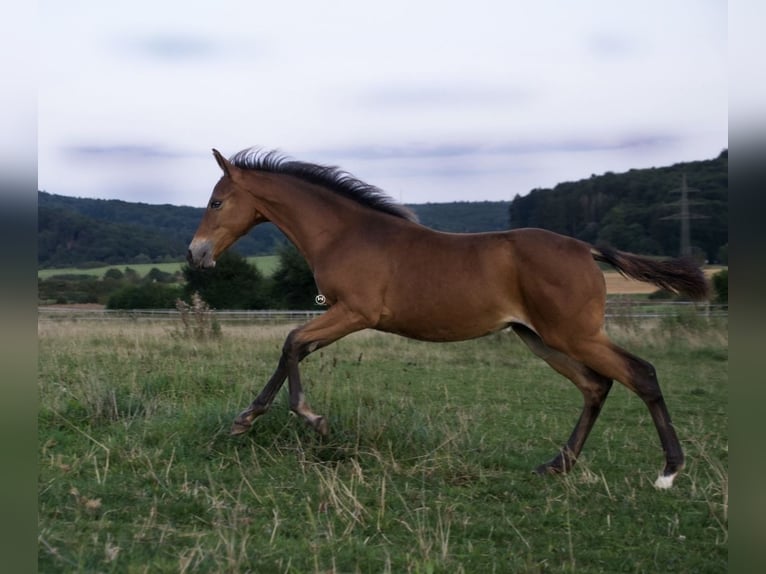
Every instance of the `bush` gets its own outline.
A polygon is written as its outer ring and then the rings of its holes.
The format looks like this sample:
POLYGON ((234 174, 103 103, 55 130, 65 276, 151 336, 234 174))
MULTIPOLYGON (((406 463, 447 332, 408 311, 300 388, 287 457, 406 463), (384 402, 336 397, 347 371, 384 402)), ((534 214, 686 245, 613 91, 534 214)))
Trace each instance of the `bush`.
POLYGON ((699 315, 693 307, 688 307, 680 310, 675 314, 664 316, 661 320, 662 328, 672 333, 705 330, 708 326, 708 322, 703 316, 699 315))
POLYGON ((675 294, 670 291, 664 289, 660 289, 649 294, 648 299, 653 300, 670 300, 676 298, 675 294))
POLYGON ((180 314, 181 324, 180 328, 176 331, 176 335, 182 338, 191 338, 201 340, 221 337, 221 329, 220 324, 212 313, 208 304, 196 292, 191 295, 191 305, 180 299, 176 299, 176 307, 180 314))
POLYGON ((717 254, 718 262, 723 265, 728 265, 728 242, 726 244, 720 247, 717 254))
POLYGON ((153 267, 148 273, 145 278, 145 280, 154 282, 165 283, 171 283, 175 281, 175 276, 174 274, 162 271, 156 267, 153 267))
POLYGON ((278 267, 273 275, 272 300, 275 307, 285 309, 312 309, 316 307, 315 297, 318 293, 314 277, 304 258, 294 246, 290 244, 280 248, 278 252, 279 260, 278 267))
POLYGON ((183 273, 186 283, 184 290, 185 298, 189 298, 194 293, 198 293, 205 302, 215 309, 258 309, 268 307, 268 302, 264 294, 266 283, 261 273, 243 257, 238 253, 231 251, 227 251, 218 259, 214 268, 210 269, 201 269, 193 268, 188 265, 184 266, 183 273))
POLYGON ((716 303, 728 305, 728 269, 724 269, 712 276, 713 287, 715 292, 715 297, 714 302, 716 303))
POLYGON ((66 274, 54 276, 44 280, 38 279, 38 300, 47 303, 54 302, 58 304, 67 303, 96 303, 105 300, 106 295, 103 284, 96 277, 87 275, 66 274))
POLYGON ((122 288, 111 296, 108 300, 106 306, 109 309, 167 309, 174 308, 176 300, 180 293, 179 287, 160 283, 146 283, 139 285, 130 285, 122 288))
POLYGON ((121 281, 124 277, 124 273, 116 268, 110 268, 105 272, 104 277, 106 279, 111 279, 117 281, 121 281))

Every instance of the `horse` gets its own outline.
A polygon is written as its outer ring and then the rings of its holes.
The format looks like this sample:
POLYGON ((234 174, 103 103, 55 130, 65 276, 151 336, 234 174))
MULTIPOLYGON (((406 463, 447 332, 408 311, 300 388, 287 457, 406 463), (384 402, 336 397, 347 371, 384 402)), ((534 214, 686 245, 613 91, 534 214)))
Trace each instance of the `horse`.
POLYGON ((188 248, 187 260, 192 267, 211 268, 220 254, 255 225, 268 221, 276 225, 301 253, 313 273, 320 299, 328 307, 324 313, 288 333, 274 373, 250 405, 235 418, 230 434, 247 433, 256 417, 266 413, 284 382, 288 381, 290 409, 324 437, 329 431, 327 419, 313 411, 306 400, 300 380, 299 363, 310 354, 356 331, 371 329, 424 341, 441 342, 468 340, 509 328, 536 354, 580 389, 585 404, 566 445, 550 460, 534 469, 541 474, 567 473, 574 467, 615 379, 639 396, 650 412, 666 461, 654 486, 669 489, 684 464, 684 455, 652 364, 624 350, 609 339, 605 330, 606 283, 599 262, 608 264, 626 276, 697 300, 707 298, 709 287, 700 267, 685 258, 659 260, 588 243, 543 229, 522 228, 499 232, 457 234, 436 231, 419 224, 414 213, 379 190, 336 167, 297 161, 278 152, 248 148, 227 159, 214 149, 213 154, 223 174, 214 188, 198 228, 188 248))

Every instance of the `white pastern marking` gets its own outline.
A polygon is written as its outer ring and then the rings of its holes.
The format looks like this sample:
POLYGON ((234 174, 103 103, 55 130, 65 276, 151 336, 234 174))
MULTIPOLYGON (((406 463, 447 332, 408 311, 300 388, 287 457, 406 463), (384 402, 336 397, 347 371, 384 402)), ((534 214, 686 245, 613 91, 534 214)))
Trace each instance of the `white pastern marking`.
POLYGON ((678 473, 675 473, 670 475, 664 476, 666 475, 660 475, 655 482, 654 485, 657 489, 668 489, 672 487, 674 479, 678 473))

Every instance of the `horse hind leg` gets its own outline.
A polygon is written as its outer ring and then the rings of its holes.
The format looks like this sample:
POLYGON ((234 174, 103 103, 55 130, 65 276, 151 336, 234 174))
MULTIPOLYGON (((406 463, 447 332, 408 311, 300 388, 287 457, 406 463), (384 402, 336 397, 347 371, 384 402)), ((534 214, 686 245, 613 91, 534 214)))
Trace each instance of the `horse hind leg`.
POLYGON ((624 355, 631 366, 633 387, 629 387, 644 401, 648 408, 658 434, 666 460, 663 470, 655 482, 657 488, 666 489, 671 487, 675 478, 684 465, 684 455, 662 393, 660 388, 655 369, 649 362, 623 351, 624 355))
POLYGON ((660 388, 655 369, 653 365, 610 342, 605 335, 595 341, 581 342, 576 352, 577 356, 586 364, 598 372, 617 380, 639 396, 647 406, 658 434, 665 457, 665 467, 655 483, 656 487, 662 489, 670 488, 677 474, 684 467, 684 455, 660 388))
POLYGON ((584 403, 582 412, 566 444, 554 458, 536 468, 538 474, 560 473, 567 472, 573 468, 598 417, 612 385, 612 380, 603 376, 571 357, 546 345, 537 333, 525 326, 515 323, 512 328, 534 353, 542 358, 555 370, 573 382, 583 394, 584 403))

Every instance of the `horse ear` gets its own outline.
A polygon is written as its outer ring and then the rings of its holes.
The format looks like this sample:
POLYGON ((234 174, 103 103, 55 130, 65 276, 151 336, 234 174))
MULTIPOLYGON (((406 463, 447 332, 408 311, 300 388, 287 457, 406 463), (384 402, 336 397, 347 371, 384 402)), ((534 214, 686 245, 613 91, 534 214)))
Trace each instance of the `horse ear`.
POLYGON ((215 158, 219 166, 227 177, 231 175, 231 170, 232 164, 217 150, 213 147, 212 151, 215 158))

